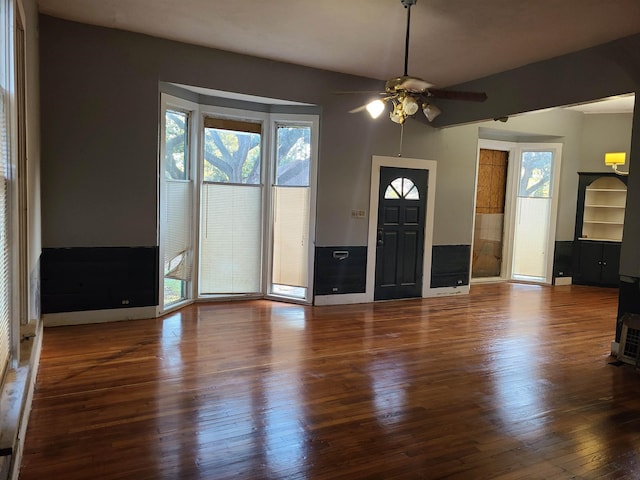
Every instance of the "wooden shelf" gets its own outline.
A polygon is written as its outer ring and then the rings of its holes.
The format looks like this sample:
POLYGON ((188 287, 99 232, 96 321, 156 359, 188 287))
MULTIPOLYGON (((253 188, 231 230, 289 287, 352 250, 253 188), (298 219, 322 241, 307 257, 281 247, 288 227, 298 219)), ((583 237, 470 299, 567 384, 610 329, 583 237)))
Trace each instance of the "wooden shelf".
POLYGON ((611 192, 613 193, 618 192, 622 192, 626 193, 627 191, 626 189, 612 188, 591 188, 587 187, 588 192, 589 191, 598 192, 611 192))
POLYGON ((625 210, 625 206, 615 205, 611 205, 597 204, 599 205, 593 204, 588 204, 590 205, 585 205, 585 208, 604 208, 621 209, 625 210))
POLYGON ((595 238, 579 237, 578 240, 584 241, 603 242, 608 242, 619 243, 622 241, 620 240, 616 240, 601 238, 595 238))
POLYGON ((583 210, 583 221, 580 239, 597 239, 603 241, 621 241, 624 222, 626 195, 625 185, 620 179, 604 176, 594 180, 591 184, 585 187, 585 198, 583 210))
POLYGON ((593 224, 612 225, 624 225, 624 223, 623 222, 605 221, 599 221, 585 220, 584 223, 593 224))

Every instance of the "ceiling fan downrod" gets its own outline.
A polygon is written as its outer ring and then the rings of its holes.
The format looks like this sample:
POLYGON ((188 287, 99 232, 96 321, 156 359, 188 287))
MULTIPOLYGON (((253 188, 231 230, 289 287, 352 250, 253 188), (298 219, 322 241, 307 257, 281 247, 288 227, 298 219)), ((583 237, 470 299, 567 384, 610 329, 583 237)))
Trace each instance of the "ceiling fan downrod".
POLYGON ((409 50, 410 28, 411 7, 417 3, 417 0, 401 0, 402 5, 407 9, 407 21, 405 43, 404 71, 404 76, 408 76, 408 54, 409 50))

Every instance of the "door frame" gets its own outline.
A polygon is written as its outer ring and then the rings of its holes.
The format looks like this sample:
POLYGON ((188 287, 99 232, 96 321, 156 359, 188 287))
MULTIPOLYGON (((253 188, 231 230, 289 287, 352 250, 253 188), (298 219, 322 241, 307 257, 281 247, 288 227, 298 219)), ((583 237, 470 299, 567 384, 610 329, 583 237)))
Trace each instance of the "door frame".
MULTIPOLYGON (((545 270, 545 279, 541 282, 533 282, 548 285, 553 285, 553 265, 555 250, 557 218, 559 202, 560 175, 561 171, 562 151, 563 144, 556 142, 542 142, 538 143, 526 142, 516 144, 514 161, 516 172, 520 171, 523 151, 542 151, 553 150, 553 163, 551 177, 551 210, 549 220, 547 239, 547 252, 545 270)), ((515 232, 515 221, 518 189, 519 175, 512 175, 511 196, 509 243, 511 248, 510 253, 509 280, 524 281, 522 280, 514 279, 512 270, 514 250, 515 232)))
POLYGON ((512 267, 513 263, 516 201, 522 150, 554 150, 554 162, 552 174, 552 201, 547 246, 549 253, 547 260, 545 281, 539 283, 546 284, 553 284, 553 260, 555 249, 556 231, 558 208, 561 165, 563 144, 556 142, 517 142, 480 139, 478 141, 474 203, 473 205, 472 244, 470 260, 471 267, 473 259, 473 247, 475 228, 475 212, 477 196, 480 149, 508 151, 507 182, 505 196, 505 214, 503 238, 503 262, 501 276, 482 279, 476 279, 470 278, 470 283, 476 283, 513 280, 512 267))
POLYGON ((485 283, 501 281, 505 281, 511 278, 513 235, 513 218, 512 211, 514 203, 513 199, 514 195, 515 158, 517 152, 518 144, 514 142, 480 139, 478 141, 476 167, 475 190, 473 207, 472 240, 469 265, 470 265, 470 283, 485 283), (480 154, 480 149, 503 151, 508 153, 507 173, 505 193, 505 204, 503 228, 502 263, 500 276, 483 278, 473 278, 471 275, 473 263, 473 248, 475 241, 475 230, 477 197, 480 154))
POLYGON ((373 155, 372 162, 370 193, 366 278, 365 301, 374 302, 376 255, 376 246, 380 181, 380 167, 405 168, 424 170, 428 171, 427 186, 427 193, 425 219, 423 265, 422 298, 431 296, 431 274, 435 197, 437 162, 433 160, 400 157, 378 156, 373 155))

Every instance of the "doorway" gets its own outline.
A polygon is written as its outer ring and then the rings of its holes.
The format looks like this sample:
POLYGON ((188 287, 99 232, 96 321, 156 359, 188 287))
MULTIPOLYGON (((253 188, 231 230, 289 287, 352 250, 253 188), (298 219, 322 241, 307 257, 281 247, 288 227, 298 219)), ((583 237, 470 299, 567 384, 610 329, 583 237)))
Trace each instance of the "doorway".
POLYGON ((507 185, 507 175, 509 159, 509 151, 484 148, 480 148, 477 180, 473 246, 471 276, 473 280, 481 280, 499 279, 503 277, 503 259, 505 224, 505 204, 507 185))
POLYGON ((374 300, 382 300, 417 297, 421 297, 423 276, 422 263, 424 251, 424 235, 428 171, 419 169, 382 167, 380 173, 376 257, 376 275, 374 300))
MULTIPOLYGON (((365 295, 358 297, 358 301, 371 302, 375 300, 381 300, 386 296, 394 298, 428 297, 431 293, 431 268, 433 241, 433 230, 435 211, 435 188, 437 172, 437 161, 399 157, 373 156, 372 162, 370 196, 370 209, 368 229, 366 284, 365 295), (397 203, 398 221, 403 203, 411 208, 412 204, 418 205, 421 201, 406 197, 420 197, 424 203, 421 214, 419 207, 405 214, 405 220, 409 220, 409 225, 405 225, 402 232, 399 226, 388 225, 397 229, 395 234, 390 234, 394 241, 401 235, 405 235, 405 243, 408 243, 409 255, 400 257, 401 262, 414 255, 414 270, 403 268, 403 276, 396 276, 399 289, 395 287, 383 288, 376 293, 377 278, 390 278, 391 274, 389 269, 382 275, 377 267, 379 255, 381 259, 393 257, 388 248, 386 252, 378 251, 379 230, 378 225, 380 216, 384 214, 385 194, 391 185, 387 195, 400 197, 386 199, 397 203), (422 228, 414 228, 410 223, 422 223, 422 228), (408 291, 402 292, 405 282, 408 291)), ((383 241, 385 233, 383 228, 383 241)), ((394 260, 396 267, 398 262, 394 260)))
POLYGON ((561 156, 561 143, 520 143, 480 140, 479 145, 474 232, 472 251, 472 279, 474 283, 486 281, 512 280, 551 284, 555 234, 558 189, 559 185, 557 178, 559 172, 561 156))
POLYGON ((551 284, 556 222, 557 200, 559 183, 556 179, 559 169, 561 144, 556 144, 520 145, 517 159, 518 175, 514 201, 513 246, 511 279, 551 284))

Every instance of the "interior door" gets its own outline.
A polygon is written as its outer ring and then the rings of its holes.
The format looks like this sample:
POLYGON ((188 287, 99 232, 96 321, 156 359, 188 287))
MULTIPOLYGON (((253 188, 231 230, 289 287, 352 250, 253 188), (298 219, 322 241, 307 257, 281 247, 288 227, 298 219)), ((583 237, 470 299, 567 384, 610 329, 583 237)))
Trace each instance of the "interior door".
POLYGON ((378 300, 420 297, 422 292, 425 218, 428 171, 418 169, 381 167, 380 176, 377 235, 375 284, 374 299, 378 300))

